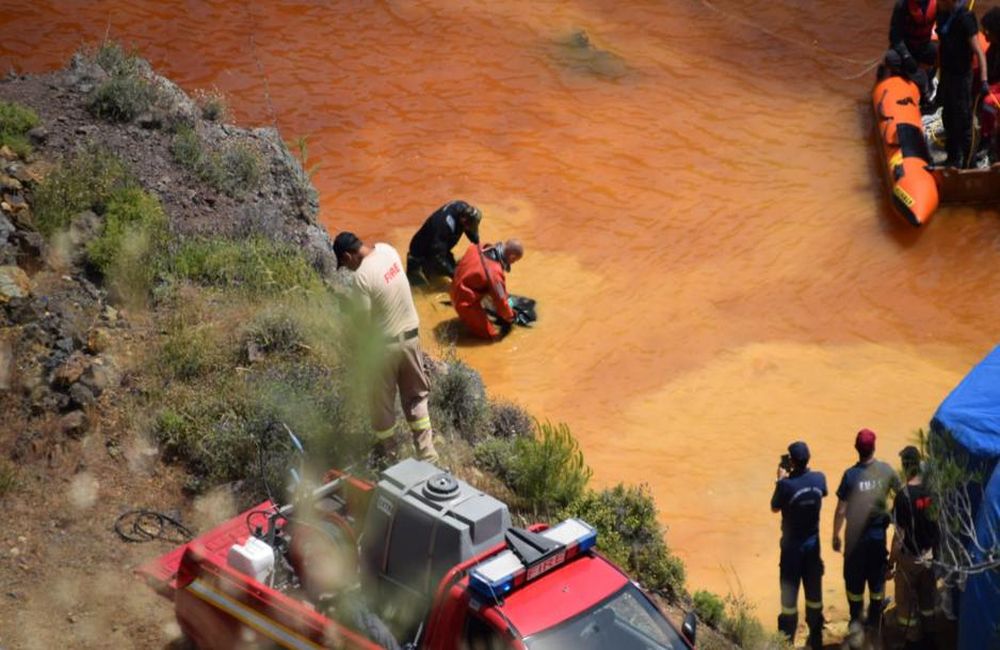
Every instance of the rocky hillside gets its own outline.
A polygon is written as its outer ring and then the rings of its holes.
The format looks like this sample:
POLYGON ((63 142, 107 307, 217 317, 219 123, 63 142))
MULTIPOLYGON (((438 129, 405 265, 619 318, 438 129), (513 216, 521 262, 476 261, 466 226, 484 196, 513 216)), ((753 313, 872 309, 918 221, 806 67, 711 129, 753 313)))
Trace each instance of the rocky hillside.
MULTIPOLYGON (((0 84, 0 501, 13 524, 0 531, 0 648, 48 648, 72 638, 82 647, 161 647, 177 635, 170 610, 130 576, 130 570, 142 560, 169 547, 169 543, 126 544, 112 528, 119 514, 140 506, 171 514, 197 529, 199 508, 184 488, 191 478, 181 467, 162 464, 144 400, 151 351, 162 347, 168 289, 164 277, 179 272, 134 273, 136 264, 152 264, 154 254, 129 252, 130 228, 116 234, 108 231, 153 217, 162 249, 177 256, 183 243, 197 242, 207 249, 222 242, 256 242, 248 254, 283 257, 290 250, 303 251, 316 279, 334 267, 325 230, 316 223, 319 203, 305 173, 273 129, 242 129, 223 123, 224 106, 217 96, 195 102, 168 80, 153 74, 145 62, 113 46, 73 58, 66 69, 45 76, 7 77, 0 84), (136 276, 152 283, 136 295, 136 276)), ((206 273, 235 265, 222 260, 206 273)), ((233 283, 251 284, 250 278, 232 278, 233 283)))
MULTIPOLYGON (((181 644, 170 606, 133 578, 131 569, 174 546, 187 533, 162 519, 129 516, 136 509, 149 509, 200 532, 274 491, 294 457, 284 430, 291 427, 307 445, 312 472, 343 465, 374 475, 368 452, 373 443, 357 381, 366 369, 364 334, 353 330, 339 298, 340 284, 326 231, 317 223, 318 199, 301 164, 273 129, 246 129, 227 124, 224 98, 208 92, 189 96, 116 44, 76 55, 64 70, 37 76, 10 76, 0 82, 0 501, 11 523, 0 531, 0 648, 103 647, 162 647, 181 644)), ((585 489, 590 473, 567 426, 536 422, 517 405, 488 398, 478 374, 454 358, 426 361, 432 372, 431 412, 445 465, 467 480, 508 502, 521 519, 581 516, 601 529, 600 548, 652 591, 674 603, 688 603, 682 563, 668 551, 649 492, 628 485, 599 491, 585 489)), ((762 648, 771 642, 745 608, 734 611, 729 623, 762 648)), ((722 602, 701 597, 712 607, 713 624, 725 626, 722 602)), ((720 637, 705 629, 707 647, 728 647, 720 637)))

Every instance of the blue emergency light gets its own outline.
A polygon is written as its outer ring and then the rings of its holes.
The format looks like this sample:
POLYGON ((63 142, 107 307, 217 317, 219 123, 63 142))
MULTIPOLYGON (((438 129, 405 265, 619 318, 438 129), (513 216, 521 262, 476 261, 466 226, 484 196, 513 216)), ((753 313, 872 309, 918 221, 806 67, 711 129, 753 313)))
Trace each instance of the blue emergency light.
MULTIPOLYGON (((536 557, 526 560, 524 549, 520 550, 521 556, 509 549, 475 566, 470 572, 470 588, 480 595, 491 600, 497 600, 523 584, 532 580, 563 564, 596 545, 597 531, 590 525, 578 519, 572 518, 546 530, 539 535, 545 546, 536 552, 536 557)), ((535 536, 527 531, 519 531, 520 536, 535 536)), ((514 549, 520 547, 509 540, 514 549)))

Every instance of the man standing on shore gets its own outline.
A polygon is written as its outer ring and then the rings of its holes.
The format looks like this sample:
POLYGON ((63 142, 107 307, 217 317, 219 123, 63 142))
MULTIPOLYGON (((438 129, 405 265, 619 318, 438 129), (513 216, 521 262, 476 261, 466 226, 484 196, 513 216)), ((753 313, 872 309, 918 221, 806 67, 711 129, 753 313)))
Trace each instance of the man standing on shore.
POLYGON ((394 248, 383 242, 368 246, 351 232, 340 232, 334 240, 334 250, 339 265, 354 271, 354 289, 363 314, 381 338, 374 380, 371 390, 371 422, 376 434, 379 453, 388 456, 394 449, 395 401, 398 388, 404 413, 411 430, 418 458, 432 462, 437 460, 428 408, 429 382, 424 368, 418 328, 419 320, 401 259, 394 248))
POLYGON ((890 554, 890 566, 895 568, 896 617, 907 642, 906 648, 936 647, 933 643, 933 623, 935 611, 935 578, 932 563, 938 540, 938 526, 931 516, 932 495, 923 482, 920 451, 913 445, 904 448, 900 453, 906 484, 894 499, 893 516, 895 527, 890 554))
POLYGON ((808 469, 810 453, 806 442, 798 441, 788 445, 789 468, 779 466, 776 485, 771 501, 772 511, 782 513, 782 528, 780 566, 781 612, 778 618, 778 629, 793 643, 798 621, 797 599, 800 582, 805 592, 806 620, 809 628, 808 649, 821 650, 823 623, 822 585, 823 565, 820 554, 819 521, 822 499, 828 495, 825 474, 808 469))
POLYGON ((850 615, 852 638, 860 636, 866 582, 869 590, 869 608, 865 627, 875 628, 881 620, 887 568, 886 530, 890 521, 887 505, 888 493, 900 489, 900 480, 891 466, 874 458, 876 434, 868 429, 862 429, 856 434, 855 447, 860 460, 845 471, 837 491, 838 503, 835 514, 832 547, 838 553, 842 547, 840 533, 846 519, 846 547, 844 551, 844 576, 850 615))

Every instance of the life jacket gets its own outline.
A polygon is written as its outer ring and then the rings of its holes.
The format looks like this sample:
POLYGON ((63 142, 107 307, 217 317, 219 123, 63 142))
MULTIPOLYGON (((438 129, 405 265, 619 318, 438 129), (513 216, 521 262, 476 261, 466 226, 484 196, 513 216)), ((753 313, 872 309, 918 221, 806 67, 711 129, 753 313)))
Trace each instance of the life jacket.
POLYGON ((936 0, 929 0, 926 10, 922 10, 920 0, 906 0, 908 18, 905 22, 904 36, 907 43, 916 45, 928 42, 931 38, 936 16, 936 0))

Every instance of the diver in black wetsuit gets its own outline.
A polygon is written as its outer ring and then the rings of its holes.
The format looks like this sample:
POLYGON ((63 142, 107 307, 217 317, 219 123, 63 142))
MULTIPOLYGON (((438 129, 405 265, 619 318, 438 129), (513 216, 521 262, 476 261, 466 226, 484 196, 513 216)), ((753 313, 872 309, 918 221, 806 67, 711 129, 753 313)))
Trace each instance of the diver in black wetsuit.
POLYGON ((436 278, 453 278, 457 262, 451 250, 464 234, 471 243, 479 244, 478 227, 483 215, 479 209, 462 200, 455 200, 446 204, 434 212, 424 223, 411 240, 407 257, 406 270, 411 286, 425 285, 436 278))

